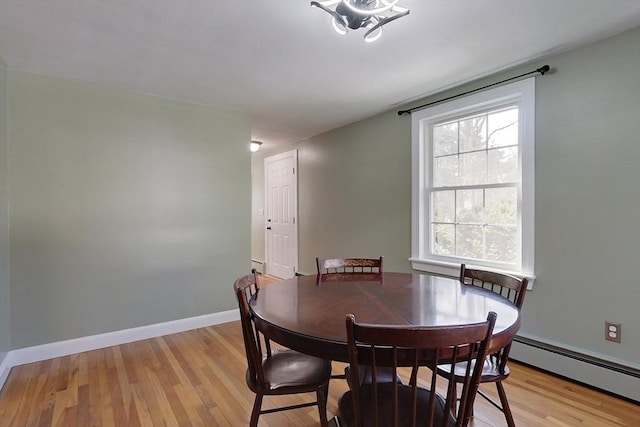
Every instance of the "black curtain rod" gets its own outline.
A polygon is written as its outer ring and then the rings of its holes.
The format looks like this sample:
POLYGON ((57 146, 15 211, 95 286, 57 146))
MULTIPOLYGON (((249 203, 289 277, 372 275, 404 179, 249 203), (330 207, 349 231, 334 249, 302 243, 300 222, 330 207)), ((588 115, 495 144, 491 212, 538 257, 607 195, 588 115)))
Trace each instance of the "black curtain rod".
POLYGON ((406 114, 410 114, 414 111, 442 102, 463 96, 472 93, 494 86, 527 76, 532 74, 539 73, 543 75, 551 70, 549 65, 545 65, 535 70, 507 79, 462 93, 445 98, 405 110, 398 111, 398 115, 401 116, 406 114))

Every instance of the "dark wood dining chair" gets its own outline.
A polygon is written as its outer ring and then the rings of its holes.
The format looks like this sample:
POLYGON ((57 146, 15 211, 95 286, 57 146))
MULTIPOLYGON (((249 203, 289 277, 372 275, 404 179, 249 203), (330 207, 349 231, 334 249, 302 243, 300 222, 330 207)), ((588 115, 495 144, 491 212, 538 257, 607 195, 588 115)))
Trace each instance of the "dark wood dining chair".
MULTIPOLYGON (((383 268, 383 261, 384 257, 376 258, 331 258, 323 259, 316 257, 317 271, 317 284, 329 282, 336 280, 343 281, 352 279, 357 281, 362 280, 368 281, 375 280, 382 280, 383 268)), ((368 370, 361 370, 360 373, 362 383, 368 381, 368 370)), ((346 379, 346 374, 333 374, 331 379, 346 379)))
POLYGON ((350 274, 369 274, 374 273, 382 275, 383 271, 383 258, 382 256, 378 258, 338 258, 324 259, 316 258, 318 281, 323 280, 323 276, 350 274))
POLYGON ((463 427, 468 425, 481 371, 481 365, 484 360, 497 316, 492 311, 485 322, 463 325, 441 326, 395 326, 357 323, 354 315, 347 315, 346 322, 350 371, 356 372, 364 365, 369 366, 372 372, 370 383, 362 384, 358 381, 349 381, 350 390, 341 397, 338 403, 338 420, 341 427, 433 426, 442 427, 463 427), (456 405, 455 380, 436 375, 437 366, 445 360, 453 363, 466 362, 467 368, 464 377, 461 403, 456 405), (381 383, 377 382, 377 372, 381 367, 387 369, 391 368, 396 377, 399 367, 409 367, 411 374, 407 384, 402 384, 395 380, 381 383), (419 378, 419 371, 428 374, 419 378), (438 393, 438 389, 447 391, 442 395, 438 393), (472 360, 478 360, 479 364, 473 364, 472 360), (427 383, 427 389, 419 383, 427 383))
POLYGON ((268 339, 262 335, 253 320, 253 316, 249 308, 250 299, 259 294, 259 285, 256 272, 252 269, 252 274, 241 277, 235 281, 234 288, 238 301, 248 367, 246 374, 246 384, 256 394, 250 421, 250 427, 257 427, 259 415, 275 412, 311 406, 318 406, 321 427, 326 427, 328 423, 326 412, 326 405, 328 393, 328 386, 331 373, 331 361, 310 356, 287 349, 272 350, 268 339), (305 393, 316 392, 316 401, 307 403, 262 410, 262 403, 264 395, 280 395, 305 393), (263 343, 266 352, 262 353, 263 343))
MULTIPOLYGON (((488 289, 510 300, 518 309, 522 308, 528 284, 528 279, 522 279, 509 275, 489 271, 466 268, 466 264, 462 264, 460 270, 460 281, 464 284, 488 289)), ((477 392, 495 407, 503 412, 508 426, 515 427, 513 417, 502 381, 508 378, 510 371, 507 365, 511 344, 509 344, 495 353, 489 355, 485 360, 480 379, 480 383, 495 383, 500 401, 500 405, 481 390, 477 392)), ((452 368, 450 364, 438 366, 438 373, 446 377, 451 376, 452 368)), ((453 371, 455 380, 459 382, 462 378, 461 373, 465 368, 464 364, 458 364, 453 371)))

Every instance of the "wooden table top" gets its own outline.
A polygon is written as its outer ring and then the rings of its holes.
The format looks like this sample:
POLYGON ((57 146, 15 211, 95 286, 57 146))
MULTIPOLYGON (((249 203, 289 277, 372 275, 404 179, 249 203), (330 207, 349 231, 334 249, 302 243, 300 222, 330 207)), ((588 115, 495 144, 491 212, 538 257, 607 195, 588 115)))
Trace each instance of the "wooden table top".
POLYGON ((264 333, 276 342, 301 352, 328 359, 348 362, 347 354, 345 316, 354 313, 357 322, 393 325, 454 325, 486 321, 489 310, 498 314, 490 347, 494 351, 509 343, 520 327, 520 312, 510 301, 492 292, 472 286, 462 285, 458 280, 425 274, 409 273, 385 273, 370 275, 357 275, 348 279, 344 276, 325 279, 318 284, 316 276, 302 276, 278 282, 262 287, 249 303, 256 322, 264 333))

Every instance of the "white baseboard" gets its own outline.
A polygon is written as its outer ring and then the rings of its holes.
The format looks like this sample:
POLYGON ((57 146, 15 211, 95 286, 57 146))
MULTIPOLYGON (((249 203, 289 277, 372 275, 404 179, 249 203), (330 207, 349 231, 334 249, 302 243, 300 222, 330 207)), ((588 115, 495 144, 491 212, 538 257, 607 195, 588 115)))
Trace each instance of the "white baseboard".
POLYGON ((12 365, 10 360, 9 353, 5 353, 1 355, 0 359, 0 391, 6 380, 13 365, 12 365))
POLYGON ((116 331, 68 340, 40 345, 9 351, 0 362, 0 391, 6 380, 12 367, 69 355, 156 337, 214 325, 239 320, 239 310, 230 310, 228 311, 215 313, 183 319, 116 331))

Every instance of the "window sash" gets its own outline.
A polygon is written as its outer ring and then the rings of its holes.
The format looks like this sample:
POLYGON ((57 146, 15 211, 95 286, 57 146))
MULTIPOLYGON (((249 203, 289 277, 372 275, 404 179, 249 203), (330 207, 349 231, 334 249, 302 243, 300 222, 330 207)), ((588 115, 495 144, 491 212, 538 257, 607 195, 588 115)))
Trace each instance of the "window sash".
MULTIPOLYGON (((429 229, 428 254, 431 258, 470 260, 484 262, 490 262, 501 268, 513 270, 521 266, 521 249, 516 249, 516 257, 510 262, 487 254, 497 252, 491 250, 491 240, 488 236, 488 230, 496 231, 500 228, 507 229, 513 229, 514 234, 512 244, 517 248, 521 247, 520 235, 522 230, 521 223, 521 214, 517 208, 520 198, 520 183, 506 183, 508 184, 478 185, 427 189, 428 194, 425 201, 429 204, 427 208, 429 212, 427 219, 429 229), (515 189, 516 214, 511 222, 505 222, 491 221, 488 216, 491 209, 491 200, 487 200, 487 190, 498 190, 502 189, 515 189), (483 257, 461 256, 458 252, 458 226, 479 227, 482 240, 481 248, 483 257), (462 220, 459 215, 459 204, 458 191, 482 191, 481 218, 473 218, 477 220, 462 220), (453 253, 445 254, 437 251, 436 231, 437 225, 454 227, 455 232, 453 253), (435 193, 453 192, 453 212, 448 215, 449 221, 443 220, 438 220, 438 215, 436 214, 437 204, 435 200, 435 193)), ((513 249, 508 245, 506 253, 512 253, 513 249)))
MULTIPOLYGON (((534 253, 534 149, 533 145, 534 131, 534 110, 535 80, 531 78, 451 101, 412 113, 412 153, 413 163, 412 180, 413 184, 412 199, 412 255, 410 259, 414 268, 442 274, 456 275, 461 262, 508 272, 522 276, 533 277, 534 253), (480 189, 499 189, 502 188, 517 188, 517 208, 518 244, 521 253, 515 264, 508 264, 492 261, 483 261, 455 256, 441 256, 433 253, 431 243, 432 227, 435 219, 432 203, 433 194, 442 191, 456 191, 480 189), (438 153, 434 156, 434 143, 425 146, 425 140, 433 137, 433 126, 455 122, 497 111, 506 111, 515 106, 518 108, 518 144, 501 145, 506 139, 497 142, 498 147, 491 146, 488 136, 483 149, 468 150, 468 143, 463 152, 459 146, 455 153, 438 153), (512 178, 505 182, 461 183, 445 182, 438 185, 433 185, 434 160, 447 156, 489 151, 518 146, 517 160, 519 181, 512 178)), ((503 224, 486 223, 497 227, 503 224)))

